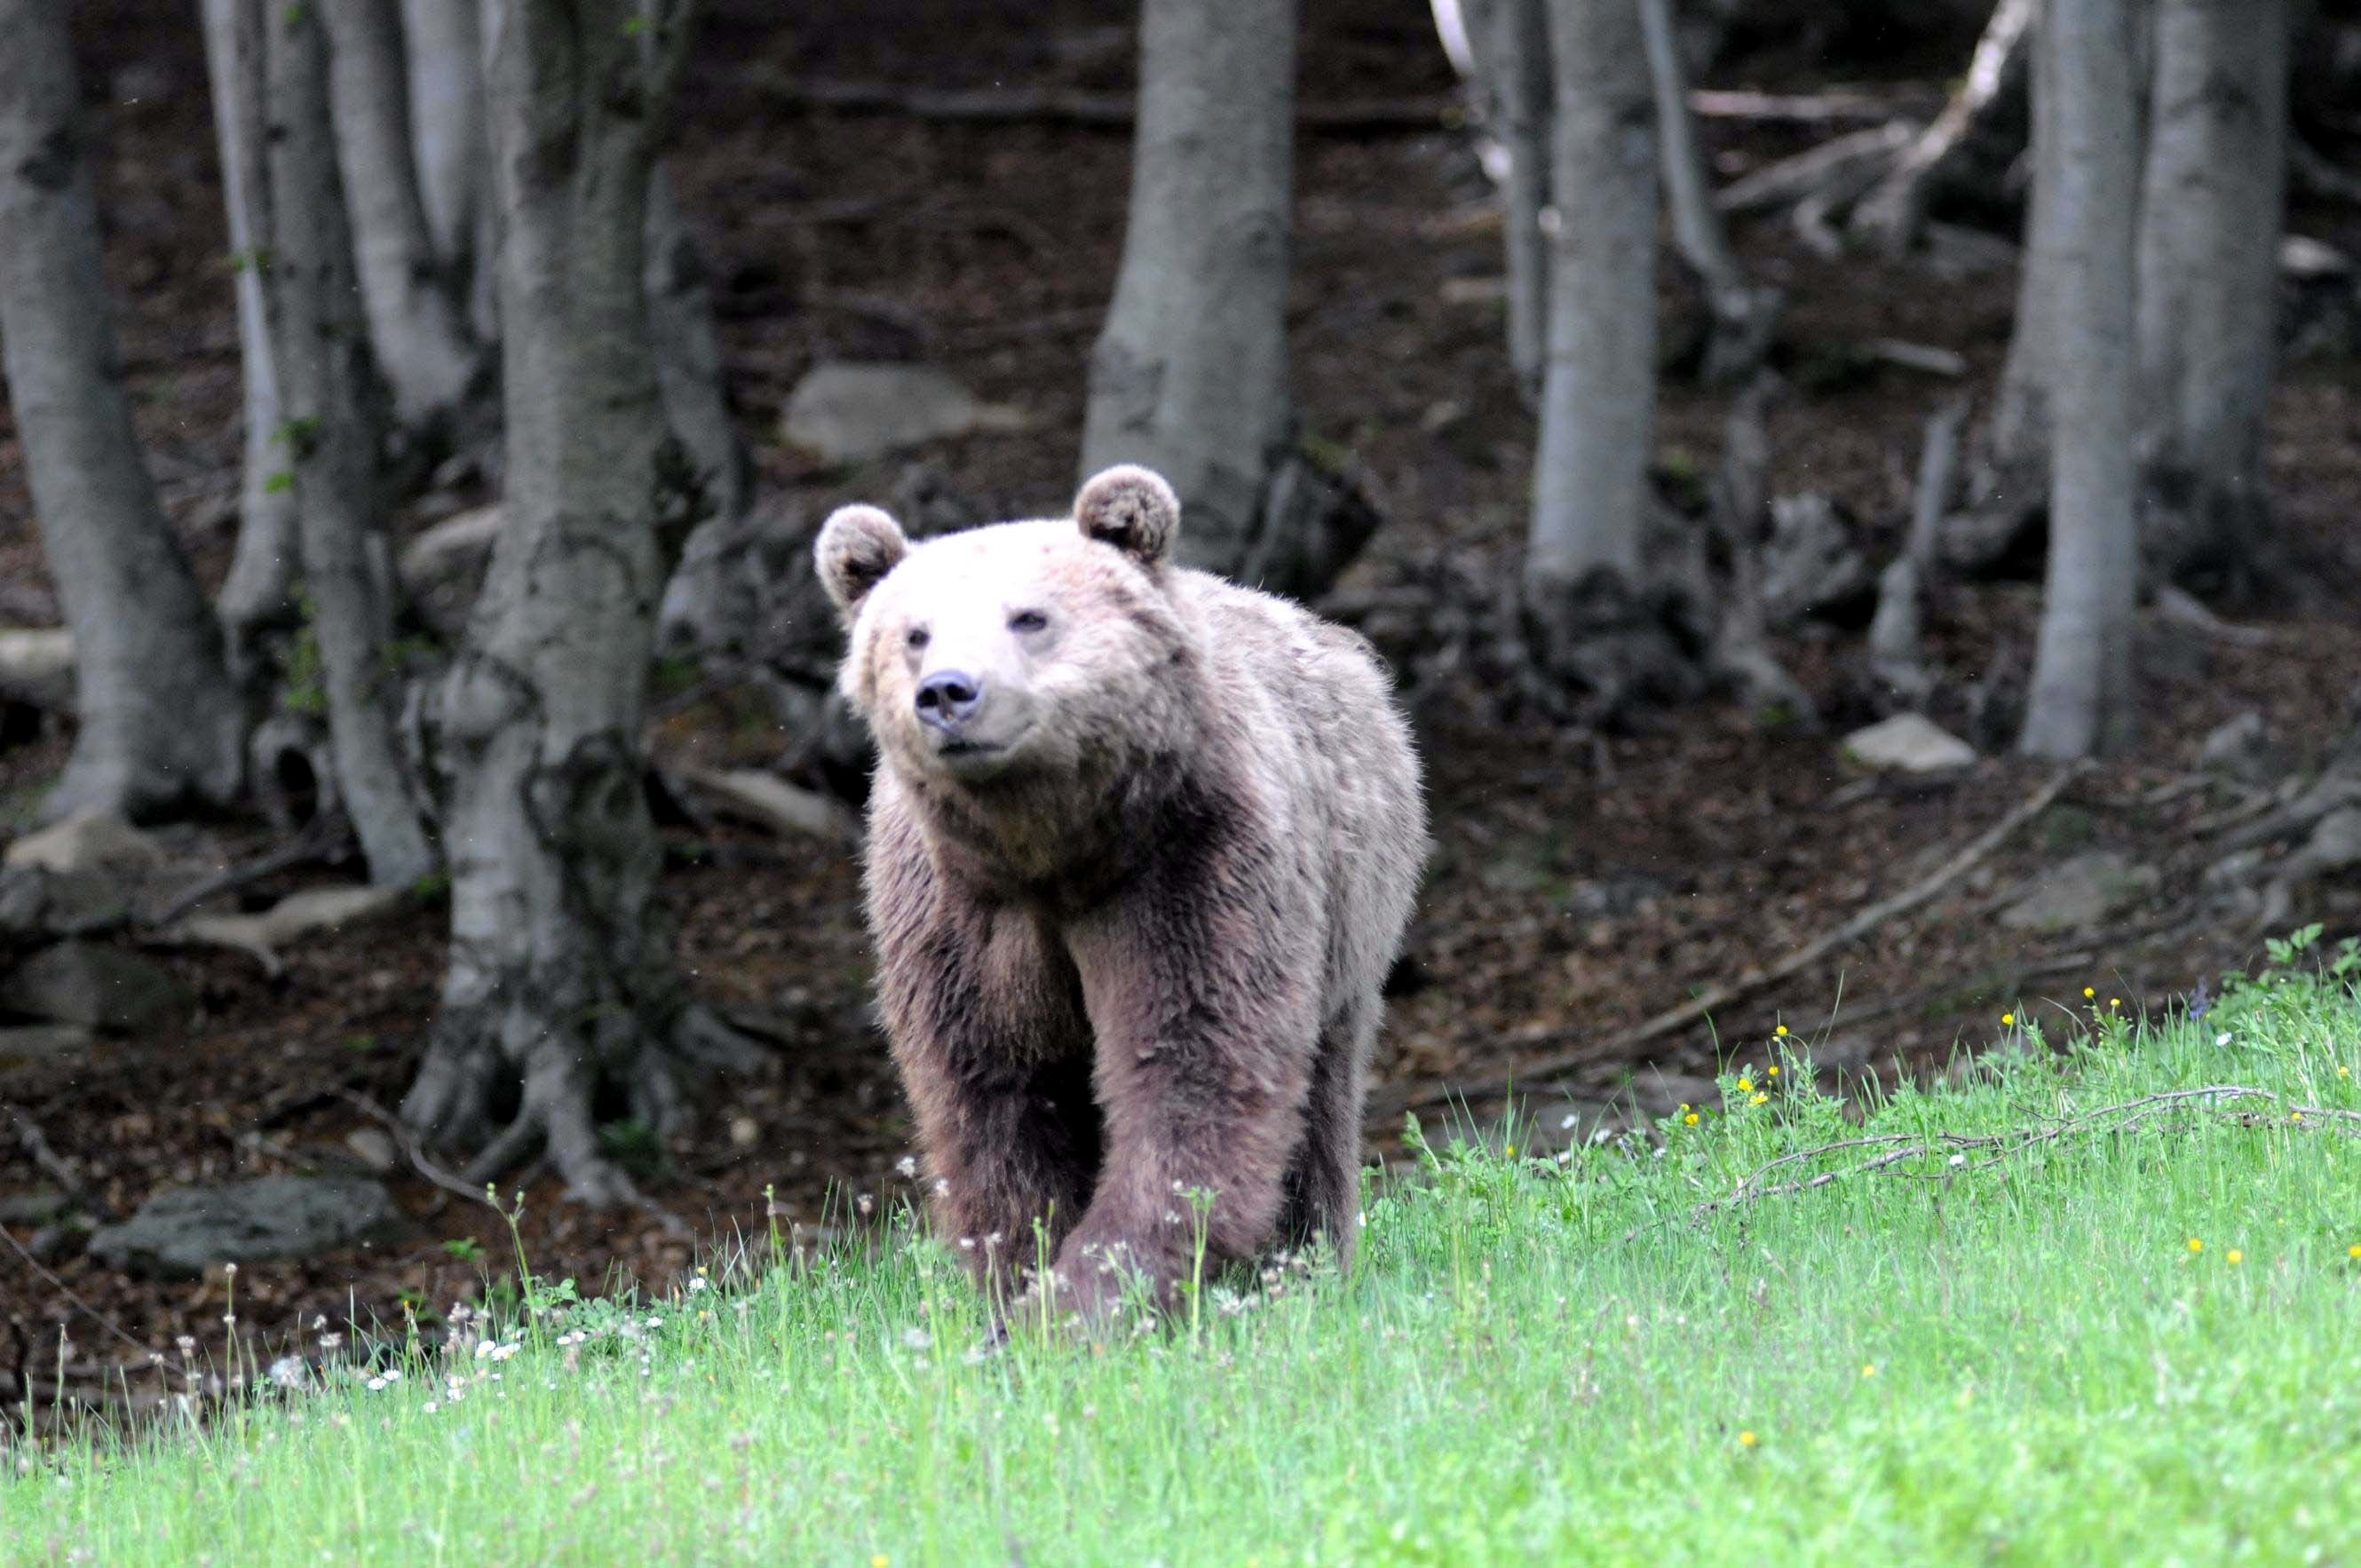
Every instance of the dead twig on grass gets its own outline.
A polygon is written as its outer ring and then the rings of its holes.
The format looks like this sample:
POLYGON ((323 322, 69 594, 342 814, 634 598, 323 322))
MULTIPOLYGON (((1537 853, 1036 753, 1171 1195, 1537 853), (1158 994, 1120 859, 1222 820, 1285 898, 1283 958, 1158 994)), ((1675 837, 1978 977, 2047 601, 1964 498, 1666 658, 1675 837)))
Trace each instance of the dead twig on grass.
MULTIPOLYGON (((1985 1135, 1907 1133, 1855 1137, 1788 1152, 1761 1165, 1741 1179, 1729 1194, 1695 1204, 1687 1212, 1692 1223, 1715 1212, 1773 1198, 1815 1190, 1850 1177, 1872 1175, 1921 1157, 1943 1157, 1946 1175, 1992 1168, 2032 1148, 2048 1146, 2077 1135, 2116 1135, 2142 1129, 2160 1112, 2192 1104, 2213 1106, 2254 1099, 2284 1104, 2284 1095, 2249 1085, 2220 1084, 2151 1093, 2026 1128, 1985 1135), (1771 1174, 1797 1165, 1862 1148, 1881 1151, 1867 1158, 1784 1181, 1767 1181, 1771 1174)), ((2298 1104, 2287 1106, 2288 1119, 2269 1124, 2307 1131, 2336 1130, 2361 1136, 2361 1112, 2298 1104)), ((1670 1221, 1666 1215, 1625 1233, 1626 1243, 1670 1221)))
MULTIPOLYGON (((1928 876, 1886 899, 1879 901, 1771 964, 1708 989, 1690 1002, 1661 1013, 1625 1031, 1526 1060, 1511 1072, 1470 1084, 1435 1084, 1407 1090, 1371 1113, 1388 1122, 1405 1111, 1429 1107, 1454 1100, 1489 1100, 1507 1092, 1513 1082, 1542 1083, 1592 1062, 1622 1057, 1798 972, 1899 916, 1931 902, 2044 811, 2086 770, 2077 763, 2059 772, 1993 826, 1963 846, 1928 876)), ((1580 1040, 1580 1032, 1567 1031, 1554 1037, 1564 1041, 1580 1040)))

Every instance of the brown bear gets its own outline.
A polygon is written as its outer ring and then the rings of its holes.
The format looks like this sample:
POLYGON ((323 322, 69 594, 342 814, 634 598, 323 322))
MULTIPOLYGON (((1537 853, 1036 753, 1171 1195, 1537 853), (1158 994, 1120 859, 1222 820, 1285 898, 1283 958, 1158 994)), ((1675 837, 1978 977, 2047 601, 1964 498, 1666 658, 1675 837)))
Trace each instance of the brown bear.
POLYGON ((1100 1323, 1136 1271, 1161 1302, 1196 1268, 1201 1229, 1206 1270, 1318 1235, 1347 1264, 1356 1233, 1364 1081, 1387 975, 1408 921, 1426 844, 1419 762, 1383 670, 1365 640, 1285 601, 1174 563, 1180 502, 1159 476, 1128 466, 1102 472, 1081 488, 1071 520, 1008 521, 912 544, 882 510, 851 505, 829 517, 816 545, 819 574, 850 627, 841 686, 873 728, 882 757, 870 806, 866 885, 886 1024, 937 1196, 938 1219, 996 1302, 1046 1256, 1063 1302, 1100 1323), (1212 1193, 1201 1221, 1190 1195, 1212 1193))

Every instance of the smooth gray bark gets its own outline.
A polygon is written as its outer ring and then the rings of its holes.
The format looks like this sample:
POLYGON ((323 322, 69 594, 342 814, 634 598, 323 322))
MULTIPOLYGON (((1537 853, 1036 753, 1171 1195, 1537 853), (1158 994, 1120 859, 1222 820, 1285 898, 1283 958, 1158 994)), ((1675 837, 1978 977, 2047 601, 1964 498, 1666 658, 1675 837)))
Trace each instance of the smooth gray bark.
POLYGON ((574 1194, 597 1202, 631 1199, 633 1185, 602 1153, 592 1106, 602 1087, 618 1091, 636 1122, 666 1137, 684 1125, 683 1072, 702 1061, 750 1062, 750 1047, 687 1002, 654 893, 661 855, 643 795, 642 727, 653 620, 670 552, 691 520, 694 470, 665 420, 646 313, 644 235, 657 137, 687 43, 686 6, 619 0, 511 0, 500 7, 486 59, 497 192, 505 226, 501 277, 508 516, 460 652, 435 697, 429 724, 445 779, 445 835, 453 879, 451 960, 433 1042, 404 1113, 439 1140, 478 1147, 470 1179, 485 1179, 544 1146, 574 1194))
POLYGON ((473 258, 478 209, 486 200, 490 171, 482 75, 483 21, 476 0, 400 0, 409 105, 419 193, 436 255, 458 276, 473 258))
POLYGON ((742 516, 750 501, 753 477, 752 459, 728 406, 708 273, 662 165, 652 175, 646 220, 646 286, 651 334, 666 418, 692 460, 700 493, 699 512, 722 524, 742 516))
POLYGON ((179 549, 141 456, 114 339, 104 258, 82 137, 66 0, 0 0, 0 352, 43 544, 74 640, 80 724, 71 761, 44 809, 52 817, 92 808, 149 817, 190 801, 227 802, 243 782, 244 716, 226 668, 220 629, 179 549))
POLYGON ((265 0, 242 0, 253 9, 261 47, 247 78, 268 114, 256 226, 269 238, 263 293, 285 409, 303 582, 320 654, 337 795, 353 825, 375 883, 407 886, 436 869, 438 860, 397 732, 400 683, 388 657, 391 634, 379 461, 384 429, 383 398, 360 305, 353 244, 331 128, 327 37, 316 8, 265 0))
POLYGON ((2048 488, 2051 386, 2058 344, 2059 285, 2053 270, 2060 252, 2058 209, 2061 197, 2057 96, 2047 77, 2055 65, 2040 35, 2052 25, 2046 15, 2035 19, 2030 146, 2033 170, 2012 334, 1992 417, 1978 441, 1971 485, 1970 505, 1987 513, 2025 518, 2037 511, 2048 488))
POLYGON ((2138 574, 2134 443, 2134 300, 2126 283, 2132 276, 2141 170, 2134 0, 2052 0, 2044 25, 2037 93, 2051 96, 2040 127, 2055 140, 2036 178, 2052 182, 2057 194, 2044 271, 2054 281, 2050 548, 2041 623, 2021 749, 2030 756, 2065 760, 2125 749, 2134 738, 2134 611, 2138 574))
POLYGON ((2289 7, 2285 0, 2161 0, 2156 15, 2155 72, 2137 254, 2144 549, 2164 574, 2235 591, 2250 585, 2257 547, 2269 521, 2263 440, 2275 368, 2278 251, 2282 227, 2288 137, 2289 7))
POLYGON ((441 263, 422 195, 414 153, 401 0, 319 0, 332 43, 331 77, 335 149, 352 222, 361 289, 373 345, 404 426, 426 426, 452 415, 477 379, 480 362, 449 274, 441 263))
POLYGON ((1637 0, 1658 124, 1663 181, 1677 248, 1704 291, 1711 323, 1703 364, 1704 379, 1720 384, 1752 375, 1768 350, 1784 302, 1778 290, 1756 286, 1740 263, 1715 201, 1688 102, 1686 81, 1670 0, 1637 0))
POLYGON ((1188 564, 1236 576, 1264 552, 1268 492, 1291 439, 1284 311, 1290 253, 1296 7, 1294 0, 1144 0, 1140 30, 1139 104, 1125 245, 1114 300, 1093 354, 1081 468, 1084 476, 1126 461, 1153 467, 1173 483, 1188 520, 1180 546, 1188 564))
POLYGON ((297 550, 293 491, 282 479, 286 466, 277 380, 264 314, 259 251, 250 220, 251 127, 260 119, 256 107, 241 98, 247 86, 237 69, 239 0, 202 0, 208 79, 218 144, 233 262, 243 391, 244 450, 238 537, 230 569, 216 601, 216 611, 229 637, 233 664, 247 663, 253 638, 262 626, 288 615, 297 550))
POLYGON ((1657 125, 1637 9, 1627 0, 1551 0, 1550 19, 1555 87, 1554 181, 1560 221, 1552 241, 1549 343, 1530 539, 1524 571, 1527 601, 1539 613, 1598 573, 1619 579, 1628 592, 1638 586, 1655 403, 1656 314, 1653 275, 1657 221, 1657 125))
POLYGON ((1476 17, 1482 33, 1477 57, 1483 61, 1495 127, 1508 159, 1505 251, 1510 352, 1519 388, 1529 404, 1539 405, 1547 354, 1549 244, 1543 220, 1553 200, 1550 164, 1554 89, 1546 0, 1488 0, 1476 17))

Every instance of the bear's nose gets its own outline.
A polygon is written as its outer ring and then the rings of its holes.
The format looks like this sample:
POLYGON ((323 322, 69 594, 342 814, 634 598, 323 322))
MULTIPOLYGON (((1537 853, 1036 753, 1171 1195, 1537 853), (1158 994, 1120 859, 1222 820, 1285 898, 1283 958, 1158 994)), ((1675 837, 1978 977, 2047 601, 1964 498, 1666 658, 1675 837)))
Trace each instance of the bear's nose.
POLYGON ((925 676, 917 685, 915 701, 920 720, 951 735, 974 713, 982 699, 982 679, 958 670, 939 670, 925 676))

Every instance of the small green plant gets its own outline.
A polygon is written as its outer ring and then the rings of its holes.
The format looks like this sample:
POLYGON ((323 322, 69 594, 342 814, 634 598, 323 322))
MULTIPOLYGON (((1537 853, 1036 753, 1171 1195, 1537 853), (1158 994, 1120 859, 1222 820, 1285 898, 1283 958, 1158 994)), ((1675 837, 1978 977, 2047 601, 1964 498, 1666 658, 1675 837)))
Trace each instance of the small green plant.
POLYGON ((460 1262, 472 1264, 480 1262, 485 1255, 481 1244, 474 1238, 462 1236, 445 1240, 441 1245, 445 1253, 460 1262))

